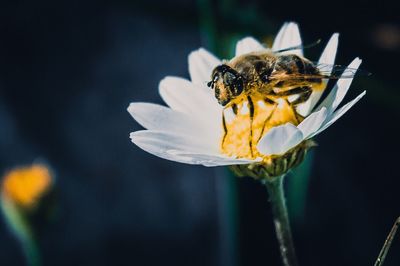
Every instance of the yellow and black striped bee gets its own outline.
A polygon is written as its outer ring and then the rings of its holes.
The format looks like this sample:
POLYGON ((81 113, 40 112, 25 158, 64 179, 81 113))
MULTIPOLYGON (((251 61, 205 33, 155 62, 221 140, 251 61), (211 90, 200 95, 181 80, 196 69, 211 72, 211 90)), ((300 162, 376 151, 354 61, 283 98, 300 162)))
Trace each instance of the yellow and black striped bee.
POLYGON ((348 78, 354 76, 357 70, 345 68, 340 66, 318 65, 303 57, 293 54, 281 54, 267 50, 260 52, 255 52, 239 56, 216 67, 213 71, 211 76, 211 80, 207 85, 213 89, 215 93, 215 97, 222 106, 232 106, 246 98, 250 95, 263 100, 267 103, 274 103, 276 99, 280 98, 287 99, 291 96, 296 95, 296 99, 290 102, 293 107, 308 100, 313 90, 321 90, 325 88, 324 79, 348 78))
POLYGON ((328 79, 351 78, 359 70, 335 65, 317 64, 297 54, 283 53, 300 48, 297 46, 279 51, 264 50, 241 55, 229 61, 224 61, 212 71, 211 81, 206 84, 212 89, 219 104, 223 106, 222 119, 222 127, 224 131, 221 143, 221 148, 225 154, 238 156, 244 158, 258 156, 258 152, 254 145, 262 138, 265 132, 274 126, 289 122, 296 125, 305 119, 301 111, 300 105, 308 100, 314 91, 324 92, 328 79), (242 143, 239 139, 249 140, 242 143))

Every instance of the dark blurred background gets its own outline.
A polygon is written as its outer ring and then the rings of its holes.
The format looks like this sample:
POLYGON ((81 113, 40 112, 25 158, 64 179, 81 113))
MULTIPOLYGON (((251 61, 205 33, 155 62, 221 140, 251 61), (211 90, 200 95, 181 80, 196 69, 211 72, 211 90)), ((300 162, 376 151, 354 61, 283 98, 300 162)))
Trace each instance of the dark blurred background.
MULTIPOLYGON (((333 31, 341 33, 336 63, 347 65, 356 55, 364 59, 362 68, 374 74, 370 77, 358 77, 352 85, 347 102, 366 88, 367 96, 339 121, 316 139, 319 144, 293 176, 287 177, 287 191, 295 243, 301 265, 372 265, 394 220, 400 215, 398 163, 400 107, 399 67, 400 29, 398 8, 390 1, 360 2, 342 1, 266 1, 202 0, 190 2, 182 0, 160 1, 48 1, 2 1, 0 10, 0 171, 39 159, 47 161, 57 175, 58 208, 55 220, 40 232, 39 239, 44 265, 190 265, 229 266, 250 265, 280 265, 280 259, 265 188, 250 178, 236 179, 226 170, 184 165, 159 159, 139 149, 130 142, 128 133, 141 128, 125 110, 131 101, 162 102, 157 89, 159 80, 168 75, 188 77, 187 58, 189 52, 202 46, 225 58, 232 56, 235 41, 244 36, 252 35, 266 42, 271 41, 284 21, 295 21, 299 23, 304 43, 312 43, 321 37, 323 44, 309 49, 304 53, 312 60, 316 60, 333 31)), ((24 265, 24 259, 19 246, 2 219, 0 223, 0 265, 24 265)), ((390 250, 385 266, 395 266, 400 264, 400 240, 398 236, 390 250)))

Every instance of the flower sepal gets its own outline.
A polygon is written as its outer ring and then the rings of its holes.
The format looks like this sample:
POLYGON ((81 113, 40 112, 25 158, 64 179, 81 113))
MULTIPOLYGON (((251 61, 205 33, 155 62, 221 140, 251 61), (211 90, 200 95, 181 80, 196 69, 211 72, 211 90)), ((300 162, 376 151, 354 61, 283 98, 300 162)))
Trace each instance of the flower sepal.
POLYGON ((317 146, 316 142, 310 139, 305 141, 288 151, 282 155, 275 155, 271 156, 267 159, 260 162, 248 164, 234 165, 229 167, 234 174, 239 177, 251 177, 257 180, 264 181, 269 181, 279 176, 285 175, 289 170, 301 164, 304 159, 306 154, 310 148, 317 146))

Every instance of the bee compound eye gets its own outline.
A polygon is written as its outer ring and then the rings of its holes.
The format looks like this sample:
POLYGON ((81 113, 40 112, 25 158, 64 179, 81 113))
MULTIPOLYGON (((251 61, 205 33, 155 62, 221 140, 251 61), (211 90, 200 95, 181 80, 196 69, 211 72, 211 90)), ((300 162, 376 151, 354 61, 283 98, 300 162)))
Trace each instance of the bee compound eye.
POLYGON ((227 87, 233 96, 237 96, 241 94, 243 90, 243 81, 240 75, 236 73, 229 72, 225 72, 223 76, 224 85, 227 87))
POLYGON ((268 69, 264 71, 260 74, 260 77, 262 82, 267 83, 270 81, 270 77, 273 71, 273 69, 271 68, 269 69, 268 69))
POLYGON ((238 80, 237 78, 232 86, 232 94, 235 96, 237 96, 241 94, 243 90, 243 83, 242 79, 239 78, 238 80))
POLYGON ((269 76, 267 75, 262 75, 261 77, 261 81, 265 83, 268 83, 269 81, 269 76))
POLYGON ((229 72, 225 72, 223 76, 223 80, 225 85, 229 86, 231 85, 235 82, 236 78, 236 77, 233 73, 229 72))

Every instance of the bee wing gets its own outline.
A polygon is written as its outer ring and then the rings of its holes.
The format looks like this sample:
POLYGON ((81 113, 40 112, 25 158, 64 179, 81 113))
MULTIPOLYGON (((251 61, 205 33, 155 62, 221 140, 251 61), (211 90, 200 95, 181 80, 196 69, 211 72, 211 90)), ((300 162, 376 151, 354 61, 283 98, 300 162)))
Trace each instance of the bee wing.
POLYGON ((350 68, 346 66, 338 65, 331 65, 327 64, 315 63, 316 68, 320 71, 317 73, 310 74, 302 73, 290 73, 292 74, 284 73, 276 73, 276 75, 271 76, 271 79, 288 80, 297 80, 318 79, 337 79, 352 78, 356 75, 370 76, 372 74, 367 71, 362 70, 354 68, 350 68))
POLYGON ((354 68, 350 68, 346 66, 338 65, 332 65, 326 64, 318 63, 314 65, 318 68, 320 74, 324 76, 324 78, 330 79, 349 78, 353 78, 357 73, 357 75, 370 76, 371 74, 370 72, 363 70, 354 68))

